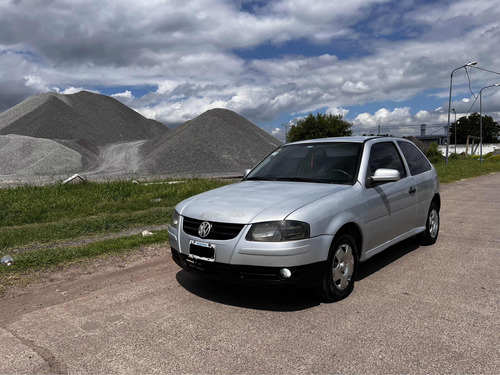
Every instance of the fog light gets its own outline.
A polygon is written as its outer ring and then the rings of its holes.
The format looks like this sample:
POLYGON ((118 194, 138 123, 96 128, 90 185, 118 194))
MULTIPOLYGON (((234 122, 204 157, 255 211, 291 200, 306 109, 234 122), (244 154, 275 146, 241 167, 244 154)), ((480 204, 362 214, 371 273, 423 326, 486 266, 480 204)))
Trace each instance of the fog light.
POLYGON ((282 268, 281 270, 280 268, 280 273, 281 277, 283 277, 285 279, 289 279, 292 275, 291 271, 290 270, 286 268, 282 268))

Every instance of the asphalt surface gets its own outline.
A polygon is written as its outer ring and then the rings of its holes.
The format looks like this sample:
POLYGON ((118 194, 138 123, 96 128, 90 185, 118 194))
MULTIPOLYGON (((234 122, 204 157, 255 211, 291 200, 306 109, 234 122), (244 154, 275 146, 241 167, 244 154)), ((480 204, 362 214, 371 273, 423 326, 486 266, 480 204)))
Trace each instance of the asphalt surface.
POLYGON ((339 303, 323 303, 309 290, 286 292, 237 287, 202 280, 181 271, 168 256, 168 248, 164 247, 165 254, 148 260, 138 260, 120 268, 84 275, 73 280, 57 280, 38 290, 40 294, 21 293, 14 298, 0 300, 0 304, 15 304, 25 298, 23 307, 0 318, 0 373, 140 374, 167 373, 269 374, 356 373, 385 374, 500 374, 499 270, 500 266, 500 174, 491 175, 442 186, 441 232, 435 246, 420 247, 412 240, 405 241, 363 264, 352 295, 339 303))

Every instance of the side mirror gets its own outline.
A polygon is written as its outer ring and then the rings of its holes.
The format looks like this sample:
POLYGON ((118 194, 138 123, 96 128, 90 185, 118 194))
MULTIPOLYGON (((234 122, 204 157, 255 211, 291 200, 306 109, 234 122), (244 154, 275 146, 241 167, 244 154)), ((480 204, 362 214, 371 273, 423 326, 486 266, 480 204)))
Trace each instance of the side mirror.
POLYGON ((400 180, 400 172, 394 169, 378 168, 380 169, 377 169, 372 177, 372 181, 375 183, 382 182, 394 182, 400 180))

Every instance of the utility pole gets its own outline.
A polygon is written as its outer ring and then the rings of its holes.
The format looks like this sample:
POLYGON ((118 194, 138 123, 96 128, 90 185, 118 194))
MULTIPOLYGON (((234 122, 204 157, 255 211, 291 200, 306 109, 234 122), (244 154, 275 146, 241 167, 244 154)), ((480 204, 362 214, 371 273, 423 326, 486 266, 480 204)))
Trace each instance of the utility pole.
POLYGON ((283 126, 285 130, 285 136, 284 143, 286 144, 288 140, 287 141, 288 127, 287 125, 283 123, 283 124, 280 125, 283 126))
POLYGON ((454 111, 455 119, 455 135, 454 133, 455 137, 455 155, 457 152, 457 144, 456 146, 457 138, 456 132, 457 126, 457 121, 456 112, 455 108, 452 108, 453 113, 454 111))

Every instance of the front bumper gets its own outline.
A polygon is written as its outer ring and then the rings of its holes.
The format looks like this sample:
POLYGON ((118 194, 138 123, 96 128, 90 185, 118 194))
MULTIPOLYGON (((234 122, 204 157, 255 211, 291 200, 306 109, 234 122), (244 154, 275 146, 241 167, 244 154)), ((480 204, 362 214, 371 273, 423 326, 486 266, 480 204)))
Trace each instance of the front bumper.
POLYGON ((228 240, 208 240, 207 242, 216 247, 215 261, 209 261, 189 256, 190 241, 205 241, 197 237, 185 233, 182 229, 182 217, 178 228, 168 227, 169 239, 173 260, 181 267, 191 273, 215 279, 244 284, 274 286, 305 286, 321 284, 325 272, 329 249, 333 236, 326 235, 295 241, 278 243, 260 242, 249 242, 244 238, 250 226, 248 224, 235 238, 228 240), (279 271, 283 268, 287 268, 291 273, 291 277, 287 278, 282 277, 279 271))
POLYGON ((281 267, 273 267, 242 265, 236 265, 193 259, 184 254, 179 253, 176 249, 171 248, 172 258, 179 266, 190 273, 209 278, 239 284, 273 287, 305 287, 321 284, 326 267, 326 261, 301 266, 287 267, 291 272, 291 278, 283 278, 280 274, 281 267))

